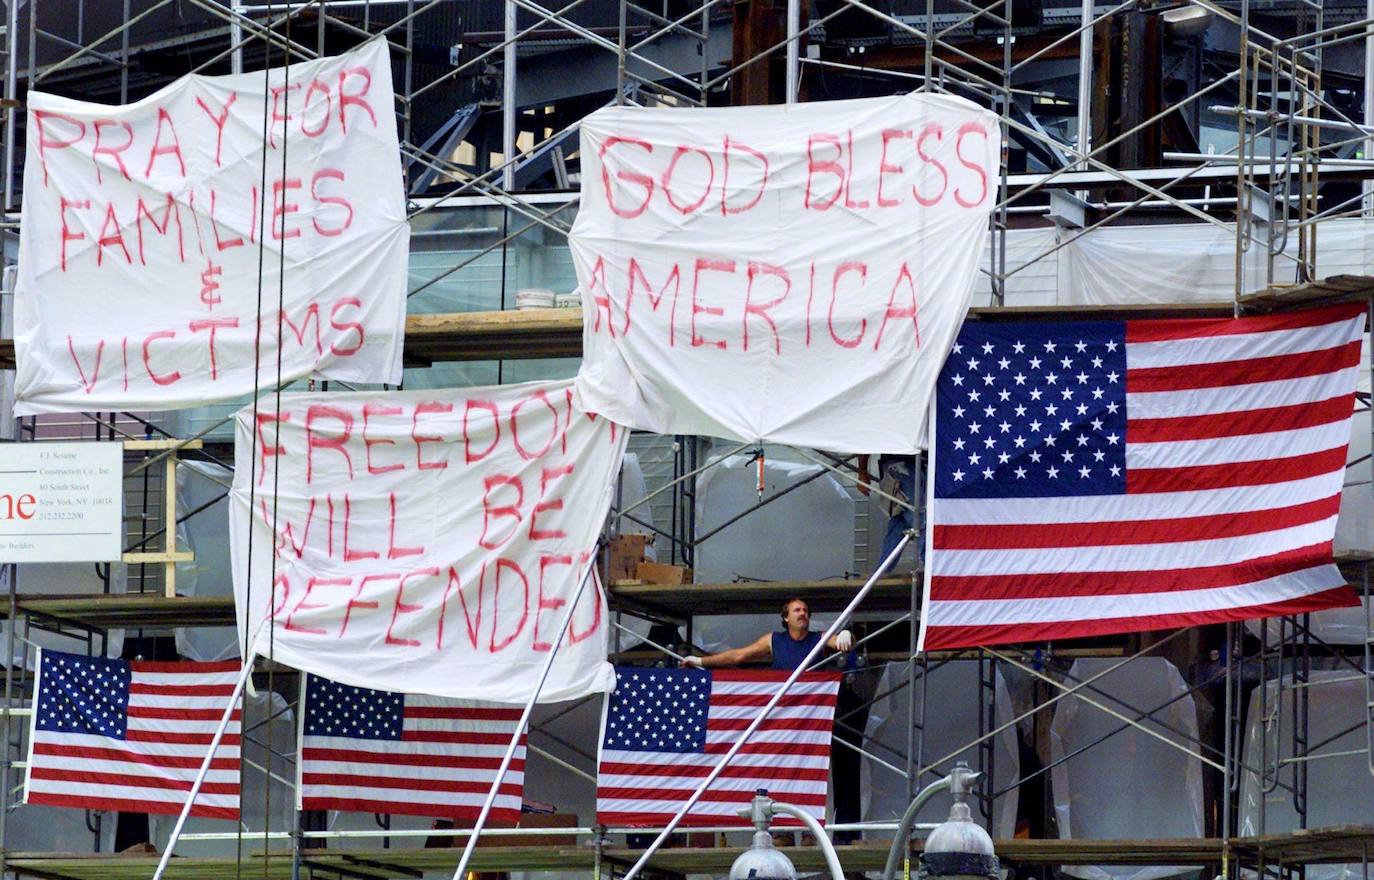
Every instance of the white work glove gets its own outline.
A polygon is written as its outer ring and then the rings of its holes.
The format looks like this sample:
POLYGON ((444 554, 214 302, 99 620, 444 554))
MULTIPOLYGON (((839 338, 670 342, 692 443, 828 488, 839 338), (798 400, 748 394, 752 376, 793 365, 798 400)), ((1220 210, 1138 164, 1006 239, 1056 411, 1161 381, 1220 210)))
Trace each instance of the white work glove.
POLYGON ((842 652, 849 651, 853 645, 853 636, 851 630, 845 629, 838 633, 835 638, 837 650, 842 652))
POLYGON ((683 658, 680 663, 680 668, 702 668, 702 660, 700 656, 690 655, 683 658))

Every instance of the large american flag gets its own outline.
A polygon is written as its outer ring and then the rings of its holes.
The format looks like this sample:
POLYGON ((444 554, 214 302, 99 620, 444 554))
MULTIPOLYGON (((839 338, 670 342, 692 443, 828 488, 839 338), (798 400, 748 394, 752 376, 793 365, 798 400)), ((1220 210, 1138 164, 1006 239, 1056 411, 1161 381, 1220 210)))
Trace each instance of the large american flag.
MULTIPOLYGON (((598 766, 597 801, 598 822, 613 826, 648 826, 665 824, 711 771, 788 676, 788 672, 764 671, 625 668, 617 668, 617 685, 608 702, 598 766)), ((833 721, 839 682, 838 675, 804 674, 682 821, 686 826, 747 825, 735 812, 750 802, 757 788, 767 788, 771 797, 801 807, 824 819, 833 721)))
POLYGON ((926 650, 1168 628, 1317 610, 1356 603, 1331 557, 1344 473, 1365 309, 1359 305, 1343 306, 1249 318, 1049 323, 966 323, 938 380, 930 472, 930 522, 921 645, 926 650))
MULTIPOLYGON (((40 649, 25 786, 25 803, 145 813, 179 813, 235 688, 239 663, 129 662, 40 649)), ((191 813, 195 816, 235 819, 239 816, 240 708, 236 708, 191 813)))
MULTIPOLYGON (((341 684, 312 674, 306 677, 298 769, 298 788, 301 809, 324 809, 475 820, 522 715, 519 707, 377 690, 341 684)), ((489 815, 495 821, 518 820, 523 800, 525 745, 523 735, 489 815)))

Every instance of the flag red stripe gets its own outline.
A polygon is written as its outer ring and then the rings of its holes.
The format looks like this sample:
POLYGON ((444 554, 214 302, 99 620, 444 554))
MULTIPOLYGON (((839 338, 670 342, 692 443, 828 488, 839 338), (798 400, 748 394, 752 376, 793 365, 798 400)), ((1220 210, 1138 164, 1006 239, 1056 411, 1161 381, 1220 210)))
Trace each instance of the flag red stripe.
MULTIPOLYGON (((776 670, 756 670, 735 669, 731 670, 712 670, 713 682, 726 682, 781 683, 787 679, 790 673, 776 670)), ((839 674, 822 673, 803 673, 798 679, 799 683, 808 684, 812 683, 833 682, 838 683, 841 677, 839 674)), ((719 694, 713 694, 712 699, 716 699, 719 694)))
MULTIPOLYGON (((34 741, 32 754, 66 758, 82 758, 90 760, 106 760, 183 769, 198 769, 203 761, 203 757, 171 755, 148 755, 120 749, 65 745, 43 741, 34 741)), ((211 760, 211 769, 236 770, 239 766, 239 759, 230 757, 217 757, 211 760)))
MULTIPOLYGON (((303 797, 302 802, 303 809, 316 810, 339 810, 366 813, 408 815, 460 819, 477 819, 481 807, 452 804, 439 804, 371 799, 330 797, 303 797)), ((519 821, 521 812, 517 809, 493 807, 489 813, 489 820, 512 823, 519 821)))
MULTIPOLYGON (((70 794, 58 794, 33 791, 28 794, 27 803, 82 808, 100 811, 119 811, 124 812, 178 815, 183 808, 184 798, 166 801, 158 801, 123 799, 103 796, 95 797, 70 794)), ((194 804, 190 816, 234 820, 239 819, 239 810, 232 808, 194 804)))
MULTIPOLYGON (((124 786, 184 791, 190 791, 194 782, 190 779, 180 780, 171 778, 79 770, 70 770, 46 767, 32 767, 30 771, 30 778, 55 781, 76 782, 92 785, 124 786)), ((199 791, 208 795, 238 795, 240 785, 233 783, 203 782, 199 791)))
POLYGON ((932 576, 932 592, 937 600, 984 600, 992 598, 1045 598, 1166 592, 1234 586, 1294 572, 1331 562, 1332 542, 1324 542, 1241 563, 1172 570, 1042 574, 966 576, 932 576))
POLYGON ((207 662, 208 663, 176 661, 130 661, 129 665, 132 672, 196 674, 209 674, 229 672, 239 672, 243 669, 239 661, 207 662))
POLYGON ((1282 354, 1241 360, 1159 367, 1127 369, 1127 393, 1184 391, 1194 389, 1215 388, 1300 378, 1336 372, 1359 364, 1361 343, 1356 340, 1336 347, 1314 351, 1282 354))
MULTIPOLYGON (((708 764, 701 765, 691 764, 655 765, 607 761, 600 763, 599 773, 603 776, 616 775, 640 775, 658 777, 704 778, 710 773, 714 765, 708 764)), ((829 777, 828 769, 806 768, 791 766, 745 766, 727 765, 719 775, 724 778, 754 778, 790 781, 794 780, 826 782, 829 777)))
MULTIPOLYGON (((200 708, 192 709, 158 706, 136 705, 131 702, 127 709, 127 715, 131 718, 141 718, 190 721, 218 721, 224 716, 224 708, 200 708)), ((241 720, 241 710, 235 709, 231 715, 231 721, 241 720)))
POLYGON ((960 627, 934 626, 927 628, 924 650, 930 651, 977 646, 1092 637, 1117 633, 1169 629, 1243 620, 1260 617, 1290 615, 1358 605, 1358 597, 1348 585, 1294 599, 1275 603, 1234 608, 1163 615, 1025 624, 960 627))
POLYGON ((1353 318, 1365 311, 1365 305, 1358 303, 1349 303, 1322 308, 1278 313, 1239 319, 1225 318, 1131 320, 1126 322, 1126 341, 1130 343, 1153 342, 1256 333, 1316 326, 1353 318))
MULTIPOLYGON (((759 725, 758 731, 771 731, 782 730, 803 732, 808 731, 830 731, 832 724, 831 717, 819 718, 774 718, 770 716, 759 725)), ((713 718, 708 719, 708 731, 743 731, 753 722, 753 718, 713 718)))
MULTIPOLYGON (((354 749, 320 748, 306 745, 301 751, 303 761, 357 762, 371 764, 479 769, 499 769, 501 758, 485 758, 473 756, 406 754, 367 751, 354 749)), ((513 758, 510 765, 511 771, 524 771, 525 761, 519 758, 513 758)), ((306 736, 307 744, 312 737, 306 736)))
MULTIPOLYGON (((347 774, 304 772, 302 776, 302 785, 353 786, 364 789, 368 788, 442 792, 488 794, 491 786, 490 781, 466 781, 439 779, 428 777, 408 779, 371 775, 367 776, 347 774)), ((519 798, 523 796, 523 786, 518 783, 503 783, 498 794, 519 798)))
MULTIPOLYGON (((761 707, 767 704, 772 697, 772 694, 747 694, 713 693, 710 698, 711 706, 744 707, 761 707)), ((802 694, 786 694, 779 703, 779 707, 800 706, 817 706, 826 707, 834 705, 836 701, 836 693, 802 694)))
POLYGON ((464 720, 509 721, 514 722, 519 720, 522 714, 522 709, 505 709, 470 707, 418 706, 407 705, 404 709, 404 714, 407 719, 414 718, 464 720))
MULTIPOLYGON (((686 800, 690 793, 683 789, 665 789, 641 787, 598 787, 597 794, 598 799, 647 800, 651 801, 686 800)), ((756 794, 754 790, 719 790, 707 788, 697 802, 730 803, 748 804, 756 794)), ((784 793, 774 793, 778 799, 799 806, 825 807, 827 797, 823 794, 788 791, 784 793)), ((761 782, 768 781, 761 778, 761 782)))
POLYGON ((478 745, 509 745, 514 731, 505 734, 499 733, 480 733, 455 731, 406 729, 402 731, 401 742, 421 742, 478 745))
POLYGON ((1350 419, 1355 399, 1353 393, 1322 401, 1240 411, 1182 417, 1127 420, 1127 443, 1137 443, 1210 439, 1294 430, 1350 419))
MULTIPOLYGON (((156 731, 131 729, 126 731, 125 737, 128 742, 146 742, 187 745, 209 745, 214 737, 212 733, 181 734, 156 731)), ((221 739, 221 745, 240 745, 240 735, 225 733, 221 739)))
POLYGON ((1111 546, 1172 543, 1258 534, 1322 520, 1339 512, 1341 497, 1339 493, 1327 498, 1281 508, 1156 520, 1115 521, 1039 524, 936 525, 933 534, 934 548, 944 550, 985 550, 1111 546))
POLYGON ((129 688, 129 694, 181 696, 218 696, 227 697, 231 696, 234 690, 234 685, 230 684, 218 685, 198 685, 160 684, 136 681, 131 681, 129 688))
POLYGON ((1274 459, 1174 468, 1128 468, 1126 478, 1126 493, 1182 492, 1285 482, 1342 470, 1346 462, 1346 449, 1344 445, 1338 448, 1274 459))
MULTIPOLYGON (((621 811, 597 811, 597 822, 612 827, 650 827, 665 826, 675 817, 670 813, 626 812, 621 811)), ((678 822, 678 826, 688 828, 715 827, 750 827, 749 821, 735 816, 713 816, 690 813, 678 822)), ((803 827, 799 820, 789 816, 776 816, 771 821, 772 827, 782 827, 795 828, 803 827)), ((821 825, 827 824, 821 819, 821 825)))
MULTIPOLYGON (((751 741, 742 746, 738 754, 760 754, 828 757, 830 753, 829 744, 773 743, 757 743, 751 741)), ((704 747, 704 754, 711 755, 724 754, 728 752, 732 744, 727 742, 724 743, 707 743, 704 747)))

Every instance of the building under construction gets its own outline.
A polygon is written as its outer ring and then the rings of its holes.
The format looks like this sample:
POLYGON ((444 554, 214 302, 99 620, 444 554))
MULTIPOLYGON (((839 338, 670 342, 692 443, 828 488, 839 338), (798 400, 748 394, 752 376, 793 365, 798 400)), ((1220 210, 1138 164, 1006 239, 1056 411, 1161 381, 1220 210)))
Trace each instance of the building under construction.
MULTIPOLYGON (((409 235, 403 389, 464 388, 573 377, 585 339, 581 303, 568 237, 579 208, 581 120, 607 106, 678 108, 790 104, 932 92, 967 99, 1000 119, 1002 162, 969 322, 1264 316, 1374 296, 1374 6, 1316 0, 1082 0, 555 0, 320 0, 263 4, 207 0, 8 0, 4 33, 5 286, 0 292, 0 440, 123 442, 123 562, 0 564, 6 668, 0 783, 0 866, 12 876, 55 880, 150 878, 173 833, 174 816, 22 804, 32 727, 36 649, 147 660, 230 661, 240 656, 229 545, 237 401, 169 411, 104 411, 15 417, 14 270, 19 258, 30 92, 119 105, 137 102, 188 74, 248 73, 347 52, 378 36, 389 42, 409 235)), ((1374 878, 1374 611, 1368 595, 1374 548, 1369 336, 1366 332, 1333 554, 1360 607, 1095 638, 918 653, 923 555, 911 545, 866 594, 851 620, 859 661, 844 674, 859 701, 836 714, 833 753, 861 776, 860 821, 830 824, 853 839, 837 848, 846 872, 879 876, 901 813, 917 793, 962 762, 982 775, 969 804, 1008 872, 1112 880, 1269 875, 1324 880, 1374 878)), ((778 606, 798 595, 827 623, 879 569, 888 507, 859 480, 861 457, 824 450, 635 431, 629 438, 601 545, 614 664, 660 668, 743 644, 776 627, 778 606)), ((452 821, 297 806, 302 674, 260 657, 242 708, 241 821, 192 818, 181 831, 166 877, 385 880, 453 875, 468 835, 452 821)), ((529 726, 521 819, 485 829, 467 867, 478 873, 624 876, 657 830, 598 825, 596 799, 602 696, 536 706, 529 726)), ((647 860, 646 877, 724 876, 749 839, 739 826, 675 834, 647 860)), ((798 838, 778 843, 803 874, 824 871, 823 850, 798 838)), ((943 821, 949 802, 934 797, 917 820, 943 821)), ((915 492, 919 531, 926 492, 915 492)))

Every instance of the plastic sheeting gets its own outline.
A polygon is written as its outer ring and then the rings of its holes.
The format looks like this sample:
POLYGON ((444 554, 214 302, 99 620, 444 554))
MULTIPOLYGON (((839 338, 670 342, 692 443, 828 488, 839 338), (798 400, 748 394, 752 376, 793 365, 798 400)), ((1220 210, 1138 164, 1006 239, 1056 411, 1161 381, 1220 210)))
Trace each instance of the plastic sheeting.
MULTIPOLYGON (((1362 645, 1370 632, 1370 625, 1368 621, 1370 598, 1360 597, 1361 605, 1357 607, 1332 609, 1310 614, 1308 625, 1312 636, 1328 645, 1362 645)), ((1245 622, 1246 630, 1258 638, 1261 633, 1261 624, 1265 626, 1271 644, 1277 644, 1282 636, 1281 618, 1267 618, 1263 620, 1249 620, 1245 622)))
MULTIPOLYGON (((818 466, 765 457, 765 498, 807 480, 811 481, 722 529, 696 548, 694 579, 700 583, 730 583, 740 578, 765 577, 770 580, 815 580, 840 576, 854 569, 854 501, 835 477, 818 466)), ((705 535, 758 503, 756 464, 746 455, 730 456, 703 472, 697 482, 697 536, 705 535)), ((712 652, 744 644, 778 627, 780 610, 768 609, 768 613, 748 615, 700 616, 694 619, 693 637, 697 644, 712 652)))
MULTIPOLYGON (((233 479, 232 470, 210 462, 180 461, 177 472, 177 515, 180 520, 205 505, 210 505, 177 525, 178 548, 195 553, 193 561, 177 563, 177 590, 181 595, 205 597, 234 595, 230 554, 227 490, 233 479)), ((234 626, 219 627, 178 627, 175 632, 177 652, 187 659, 208 662, 239 658, 240 650, 234 626)))
MULTIPOLYGON (((1349 823, 1367 825, 1374 821, 1374 778, 1367 763, 1364 705, 1366 698, 1365 683, 1358 671, 1344 665, 1337 669, 1312 672, 1309 693, 1307 741, 1316 747, 1311 753, 1335 755, 1307 762, 1307 827, 1312 828, 1349 823)), ((1264 684, 1265 713, 1261 716, 1261 688, 1254 689, 1249 700, 1243 750, 1239 813, 1239 833, 1244 836, 1292 831, 1301 824, 1288 787, 1293 785, 1295 764, 1275 765, 1276 760, 1293 755, 1293 691, 1286 688, 1280 704, 1278 683, 1271 680, 1264 684), (1261 737, 1266 743, 1265 756, 1261 757, 1261 737)), ((1307 880, 1353 880, 1361 876, 1361 865, 1310 865, 1305 868, 1307 880)))
MULTIPOLYGON (((264 842, 262 831, 289 832, 293 829, 295 795, 294 784, 297 725, 294 714, 281 694, 261 690, 258 694, 244 694, 243 717, 241 815, 243 851, 247 852, 262 851, 264 842)), ((238 840, 230 839, 210 841, 185 840, 177 844, 177 853, 233 858, 238 850, 238 840)), ((164 850, 177 817, 172 815, 149 815, 150 840, 160 851, 164 850)), ((235 832, 236 824, 229 821, 191 817, 187 820, 183 834, 235 832)), ((271 849, 290 849, 289 839, 268 840, 271 849)))
MULTIPOLYGON (((1189 838, 1204 836, 1201 761, 1196 757, 1198 729, 1196 704, 1176 666, 1161 657, 1137 658, 1097 679, 1088 687, 1059 701, 1051 727, 1051 760, 1074 756, 1051 770, 1054 805, 1062 839, 1189 838), (1150 719, 1120 731, 1123 721, 1085 702, 1090 699, 1133 718, 1168 703, 1150 719), (1192 756, 1143 731, 1141 726, 1193 751, 1192 756)), ((1195 869, 1173 866, 1065 866, 1063 873, 1088 880, 1148 880, 1182 874, 1195 869)), ((1113 657, 1075 660, 1066 683, 1070 685, 1102 673, 1121 662, 1113 657)))
MULTIPOLYGON (((976 741, 979 735, 979 670, 977 661, 955 661, 932 665, 924 690, 918 673, 915 695, 917 725, 921 721, 922 699, 929 701, 924 714, 925 730, 920 756, 925 765, 934 764, 934 770, 920 781, 923 786, 948 773, 960 759, 976 769, 978 758, 976 741)), ((908 744, 910 699, 908 663, 890 663, 884 667, 875 693, 882 696, 872 706, 868 722, 866 750, 904 771, 908 744)), ((896 821, 910 802, 906 777, 866 756, 862 766, 863 789, 867 796, 862 815, 866 821, 896 821)), ((1020 763, 1015 728, 1009 728, 996 735, 991 788, 999 790, 1020 777, 1020 763)), ((1013 789, 995 800, 990 832, 994 838, 1007 839, 1014 836, 1019 790, 1013 789)), ((999 726, 1012 717, 1011 702, 1003 676, 997 672, 995 690, 995 719, 999 726)), ((922 808, 917 822, 942 822, 949 816, 949 798, 936 796, 922 808)), ((871 837, 891 836, 874 832, 871 837)))

